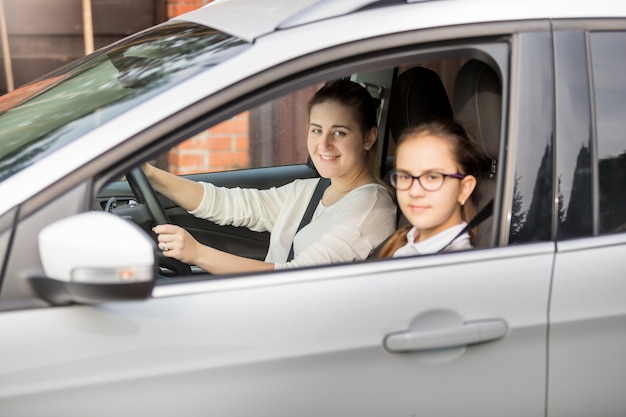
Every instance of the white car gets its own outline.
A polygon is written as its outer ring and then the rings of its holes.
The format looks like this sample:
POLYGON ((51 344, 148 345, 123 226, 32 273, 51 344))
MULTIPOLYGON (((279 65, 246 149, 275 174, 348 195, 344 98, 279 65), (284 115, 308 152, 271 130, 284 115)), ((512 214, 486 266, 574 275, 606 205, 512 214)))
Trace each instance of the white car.
POLYGON ((476 0, 409 1, 333 0, 221 0, 122 40, 0 98, 0 415, 5 416, 478 416, 622 416, 626 414, 626 232, 626 2, 563 0, 524 1, 476 0), (149 230, 159 215, 186 228, 200 241, 239 255, 263 260, 269 235, 199 220, 152 191, 137 172, 141 162, 155 161, 174 170, 178 157, 209 150, 197 135, 223 131, 228 122, 245 120, 246 146, 228 150, 242 159, 186 176, 226 186, 266 188, 317 175, 308 167, 301 111, 311 93, 323 82, 347 77, 364 84, 379 102, 381 175, 392 167, 394 132, 432 112, 447 112, 470 127, 492 159, 491 171, 480 178, 482 207, 493 201, 493 214, 478 226, 480 241, 475 249, 435 255, 364 261, 284 271, 214 276, 194 266, 164 263, 149 230))

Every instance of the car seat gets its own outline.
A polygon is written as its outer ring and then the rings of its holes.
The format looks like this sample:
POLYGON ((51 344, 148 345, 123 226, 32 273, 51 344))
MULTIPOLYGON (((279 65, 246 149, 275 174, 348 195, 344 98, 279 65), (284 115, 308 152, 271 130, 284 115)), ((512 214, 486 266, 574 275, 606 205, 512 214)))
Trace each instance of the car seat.
POLYGON ((390 97, 389 116, 390 131, 394 140, 398 138, 400 134, 406 127, 428 121, 437 118, 452 118, 453 114, 449 99, 443 84, 437 73, 424 67, 413 67, 401 73, 393 85, 390 97))
MULTIPOLYGON (((453 107, 455 119, 463 125, 476 139, 491 160, 491 165, 483 175, 478 179, 477 197, 477 207, 479 211, 489 203, 495 197, 497 184, 496 177, 497 160, 500 147, 502 100, 502 86, 499 76, 492 67, 476 59, 471 59, 462 66, 455 79, 453 95, 453 107)), ((487 247, 493 245, 493 219, 482 223, 478 229, 474 243, 475 247, 487 247)))

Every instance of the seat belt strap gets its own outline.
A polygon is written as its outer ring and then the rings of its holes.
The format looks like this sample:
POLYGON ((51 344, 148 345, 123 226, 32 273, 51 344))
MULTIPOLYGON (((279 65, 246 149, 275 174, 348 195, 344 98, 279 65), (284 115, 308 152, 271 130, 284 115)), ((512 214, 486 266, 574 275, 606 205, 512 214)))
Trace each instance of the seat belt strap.
MULTIPOLYGON (((322 197, 325 190, 330 184, 330 179, 326 178, 320 178, 317 184, 308 206, 297 229, 296 234, 305 226, 311 221, 313 214, 319 203, 322 197)), ((294 246, 292 241, 291 247, 286 261, 289 262, 294 259, 294 246)))
POLYGON ((451 241, 437 252, 441 252, 444 250, 458 238, 473 228, 477 226, 485 220, 492 215, 493 209, 493 199, 491 199, 474 217, 451 241))

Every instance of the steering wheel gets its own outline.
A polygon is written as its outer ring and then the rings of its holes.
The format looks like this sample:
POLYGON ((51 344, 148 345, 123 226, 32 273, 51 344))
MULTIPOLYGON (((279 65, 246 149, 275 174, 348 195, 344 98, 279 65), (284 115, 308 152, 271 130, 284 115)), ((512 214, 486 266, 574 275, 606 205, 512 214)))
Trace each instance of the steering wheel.
MULTIPOLYGON (((169 217, 162 206, 154 189, 147 178, 140 166, 130 171, 126 176, 130 187, 139 203, 143 204, 154 221, 158 224, 171 224, 169 217)), ((159 265, 169 270, 173 271, 175 275, 191 275, 191 268, 188 264, 171 257, 164 256, 161 251, 158 251, 158 257, 159 265)))
POLYGON ((170 220, 159 200, 157 195, 154 189, 148 180, 143 170, 139 166, 130 171, 127 175, 127 179, 131 189, 133 192, 139 203, 144 204, 153 220, 158 224, 171 224, 170 220))

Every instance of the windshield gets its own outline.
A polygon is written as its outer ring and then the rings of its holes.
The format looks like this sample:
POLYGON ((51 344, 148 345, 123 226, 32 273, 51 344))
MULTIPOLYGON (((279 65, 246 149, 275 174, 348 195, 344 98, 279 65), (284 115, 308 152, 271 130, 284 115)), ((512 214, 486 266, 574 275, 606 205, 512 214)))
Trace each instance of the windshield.
POLYGON ((210 28, 191 23, 175 23, 162 25, 123 40, 58 70, 0 98, 0 181, 6 179, 57 149, 143 102, 163 90, 190 77, 208 67, 216 65, 235 55, 249 46, 244 41, 210 28))

